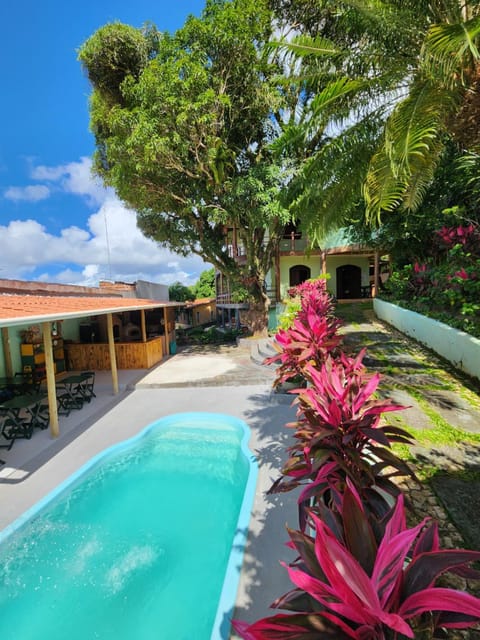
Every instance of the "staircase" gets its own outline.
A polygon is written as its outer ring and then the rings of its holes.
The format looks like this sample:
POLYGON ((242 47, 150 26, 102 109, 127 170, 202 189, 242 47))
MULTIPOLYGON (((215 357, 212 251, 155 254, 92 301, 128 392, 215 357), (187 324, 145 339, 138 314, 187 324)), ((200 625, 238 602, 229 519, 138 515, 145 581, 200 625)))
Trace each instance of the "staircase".
POLYGON ((274 364, 265 365, 264 363, 265 359, 276 355, 278 352, 274 345, 274 338, 261 338, 256 340, 249 340, 250 344, 250 357, 253 362, 258 365, 266 368, 275 371, 278 365, 274 364))

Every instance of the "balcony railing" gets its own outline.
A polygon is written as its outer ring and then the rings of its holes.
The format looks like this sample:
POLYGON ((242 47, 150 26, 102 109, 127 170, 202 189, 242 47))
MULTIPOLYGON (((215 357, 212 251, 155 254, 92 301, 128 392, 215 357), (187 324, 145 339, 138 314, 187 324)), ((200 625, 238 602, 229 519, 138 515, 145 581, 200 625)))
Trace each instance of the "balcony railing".
POLYGON ((227 252, 229 257, 234 259, 237 264, 244 264, 247 258, 245 249, 242 245, 238 245, 228 244, 227 247, 227 252))
POLYGON ((307 240, 304 238, 292 232, 291 237, 289 238, 283 238, 280 242, 279 247, 280 253, 288 253, 305 252, 307 245, 307 240))
MULTIPOLYGON (((217 305, 228 304, 247 304, 245 303, 239 303, 236 301, 232 300, 232 292, 225 292, 223 293, 217 293, 216 297, 216 301, 217 305)), ((267 288, 267 294, 269 297, 272 304, 276 303, 276 293, 274 288, 267 288)))

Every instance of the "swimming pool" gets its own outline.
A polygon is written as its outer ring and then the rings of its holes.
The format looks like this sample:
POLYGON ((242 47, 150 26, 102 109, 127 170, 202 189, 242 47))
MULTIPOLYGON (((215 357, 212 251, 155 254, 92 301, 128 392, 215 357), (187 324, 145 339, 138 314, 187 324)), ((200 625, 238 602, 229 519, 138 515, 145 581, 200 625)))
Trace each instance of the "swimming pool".
POLYGON ((4 640, 37 640, 42 637, 75 640, 85 639, 186 640, 227 640, 256 483, 257 465, 247 447, 249 428, 241 421, 223 414, 185 413, 167 417, 155 422, 134 438, 112 448, 96 457, 32 509, 0 534, 0 637, 4 640))

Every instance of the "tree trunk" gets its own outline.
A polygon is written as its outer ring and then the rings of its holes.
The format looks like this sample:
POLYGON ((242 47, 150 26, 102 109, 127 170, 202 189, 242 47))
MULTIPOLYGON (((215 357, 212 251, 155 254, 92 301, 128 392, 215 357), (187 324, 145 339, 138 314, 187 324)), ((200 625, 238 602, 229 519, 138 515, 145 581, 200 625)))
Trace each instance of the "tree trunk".
POLYGON ((268 334, 268 313, 270 305, 270 299, 263 290, 257 291, 260 295, 255 299, 250 302, 250 307, 246 314, 246 322, 249 329, 252 334, 257 337, 266 337, 268 334))

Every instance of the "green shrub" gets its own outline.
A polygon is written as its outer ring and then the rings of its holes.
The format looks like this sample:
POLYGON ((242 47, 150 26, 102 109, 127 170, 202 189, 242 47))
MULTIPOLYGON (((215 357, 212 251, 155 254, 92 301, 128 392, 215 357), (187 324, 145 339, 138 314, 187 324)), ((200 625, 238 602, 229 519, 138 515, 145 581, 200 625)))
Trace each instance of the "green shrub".
POLYGON ((476 337, 480 337, 480 232, 474 224, 465 227, 443 228, 437 232, 432 243, 431 256, 421 263, 416 262, 394 272, 385 285, 383 298, 459 329, 467 332, 476 337))

